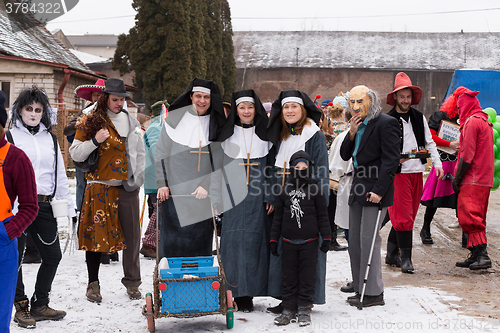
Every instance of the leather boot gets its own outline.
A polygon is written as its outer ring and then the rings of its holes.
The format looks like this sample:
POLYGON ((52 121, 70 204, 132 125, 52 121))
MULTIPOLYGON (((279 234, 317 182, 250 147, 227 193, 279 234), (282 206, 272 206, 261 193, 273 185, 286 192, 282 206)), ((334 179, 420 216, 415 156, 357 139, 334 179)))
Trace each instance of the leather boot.
POLYGON ((407 231, 396 231, 400 255, 401 263, 401 272, 409 274, 413 274, 414 270, 411 259, 412 247, 412 230, 407 231))
POLYGON ((421 238, 422 244, 433 244, 433 240, 431 236, 430 229, 430 225, 432 220, 426 221, 424 218, 424 223, 422 228, 420 232, 420 236, 421 238))
POLYGON ((469 250, 470 252, 468 256, 464 261, 460 261, 456 262, 456 267, 460 267, 467 268, 478 259, 476 259, 477 252, 475 248, 476 247, 470 247, 469 250))
POLYGON ((387 244, 387 253, 385 259, 385 263, 388 265, 393 266, 400 267, 401 261, 399 255, 399 250, 397 242, 396 231, 392 227, 388 237, 387 244))
POLYGON ((20 301, 14 302, 15 309, 16 311, 14 317, 14 322, 18 323, 19 326, 25 328, 35 328, 36 326, 36 322, 31 316, 31 314, 29 310, 29 302, 27 299, 20 301))
POLYGON ((345 251, 349 248, 346 246, 342 245, 338 243, 337 238, 337 225, 334 225, 334 230, 332 230, 331 237, 331 241, 329 249, 331 251, 345 251))
POLYGON ((401 266, 400 265, 402 273, 413 274, 414 270, 411 259, 412 248, 400 248, 401 266))
POLYGON ((462 231, 462 240, 461 242, 462 248, 467 248, 467 241, 468 235, 462 231))
POLYGON ((476 261, 470 264, 469 269, 474 270, 484 269, 491 268, 492 266, 491 260, 488 255, 486 248, 487 244, 480 244, 482 245, 478 245, 475 247, 476 253, 476 261))

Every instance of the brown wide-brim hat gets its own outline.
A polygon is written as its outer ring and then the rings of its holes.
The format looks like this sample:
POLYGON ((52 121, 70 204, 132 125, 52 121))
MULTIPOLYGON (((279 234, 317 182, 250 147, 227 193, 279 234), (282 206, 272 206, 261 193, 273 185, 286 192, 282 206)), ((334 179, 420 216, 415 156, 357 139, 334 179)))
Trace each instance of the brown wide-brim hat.
POLYGON ((416 105, 420 103, 423 94, 421 88, 417 86, 413 86, 411 81, 407 74, 403 72, 399 72, 395 78, 394 90, 387 95, 387 104, 394 106, 396 105, 396 99, 394 95, 395 92, 408 88, 412 90, 412 101, 411 105, 416 105))
POLYGON ((103 79, 98 79, 94 85, 84 85, 78 86, 75 90, 75 94, 84 99, 88 101, 92 101, 92 92, 94 91, 98 92, 102 92, 105 86, 105 83, 103 79))

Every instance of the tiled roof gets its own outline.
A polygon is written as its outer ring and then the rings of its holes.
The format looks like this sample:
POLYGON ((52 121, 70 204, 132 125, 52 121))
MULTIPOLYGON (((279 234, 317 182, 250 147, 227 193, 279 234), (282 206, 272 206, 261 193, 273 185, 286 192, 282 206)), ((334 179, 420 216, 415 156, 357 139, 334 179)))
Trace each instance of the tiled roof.
POLYGON ((42 25, 38 23, 31 15, 20 15, 16 18, 6 13, 3 3, 0 7, 0 54, 5 55, 63 64, 67 65, 71 68, 90 73, 94 73, 74 55, 42 25))
POLYGON ((250 31, 236 31, 233 38, 237 68, 271 68, 290 67, 313 68, 354 68, 432 70, 478 69, 500 70, 500 33, 415 33, 393 32, 354 32, 320 31, 286 32, 250 31))

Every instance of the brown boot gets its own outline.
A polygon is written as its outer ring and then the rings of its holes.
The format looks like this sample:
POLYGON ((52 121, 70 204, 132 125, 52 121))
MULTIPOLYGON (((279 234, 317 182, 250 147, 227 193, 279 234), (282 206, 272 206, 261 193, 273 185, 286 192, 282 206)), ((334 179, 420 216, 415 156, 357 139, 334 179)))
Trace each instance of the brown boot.
POLYGON ((36 321, 32 318, 30 313, 29 310, 29 302, 28 300, 24 300, 22 301, 14 302, 14 307, 15 305, 16 312, 14 316, 14 320, 20 327, 27 328, 35 328, 36 326, 36 321))
POLYGON ((39 307, 31 307, 31 314, 32 318, 36 321, 50 320, 54 320, 55 321, 60 320, 66 316, 66 312, 61 310, 55 310, 51 308, 47 304, 39 307))
POLYGON ((127 288, 127 293, 129 297, 129 299, 134 300, 140 299, 142 296, 137 286, 130 286, 128 287, 127 288))
POLYGON ((91 302, 99 303, 102 301, 102 297, 100 293, 100 289, 99 282, 97 281, 93 281, 88 285, 86 293, 87 300, 91 302))

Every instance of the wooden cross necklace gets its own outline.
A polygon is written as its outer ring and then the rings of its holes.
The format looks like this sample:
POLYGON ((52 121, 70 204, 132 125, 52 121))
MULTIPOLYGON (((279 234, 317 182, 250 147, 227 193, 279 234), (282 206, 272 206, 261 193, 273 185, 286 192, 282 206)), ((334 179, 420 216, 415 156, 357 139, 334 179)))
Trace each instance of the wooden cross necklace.
MULTIPOLYGON (((201 125, 200 115, 199 117, 198 115, 199 127, 199 136, 200 140, 199 143, 199 147, 198 151, 190 151, 190 153, 197 153, 198 155, 198 172, 200 172, 201 154, 209 154, 209 152, 207 151, 202 151, 202 139, 201 141, 202 137, 201 134, 203 133, 204 136, 204 129, 201 125), (201 127, 201 132, 200 130, 201 127)), ((206 118, 205 120, 204 125, 206 124, 206 118)))
MULTIPOLYGON (((247 179, 246 183, 248 186, 249 182, 249 170, 250 166, 257 166, 260 164, 258 163, 250 163, 250 154, 247 149, 246 143, 246 139, 244 129, 245 128, 241 127, 243 132, 244 143, 245 147, 245 151, 247 155, 247 162, 245 163, 239 163, 239 165, 241 165, 246 166, 247 170, 247 179)), ((256 126, 252 127, 251 141, 250 146, 250 153, 252 148, 253 136, 255 127, 256 126)))
POLYGON ((284 163, 283 172, 277 172, 278 175, 282 175, 282 185, 283 187, 285 183, 285 179, 286 175, 290 175, 290 172, 287 172, 287 161, 288 157, 287 157, 290 151, 291 147, 291 144, 288 152, 288 154, 287 155, 286 148, 286 141, 282 142, 284 143, 283 151, 284 163))

